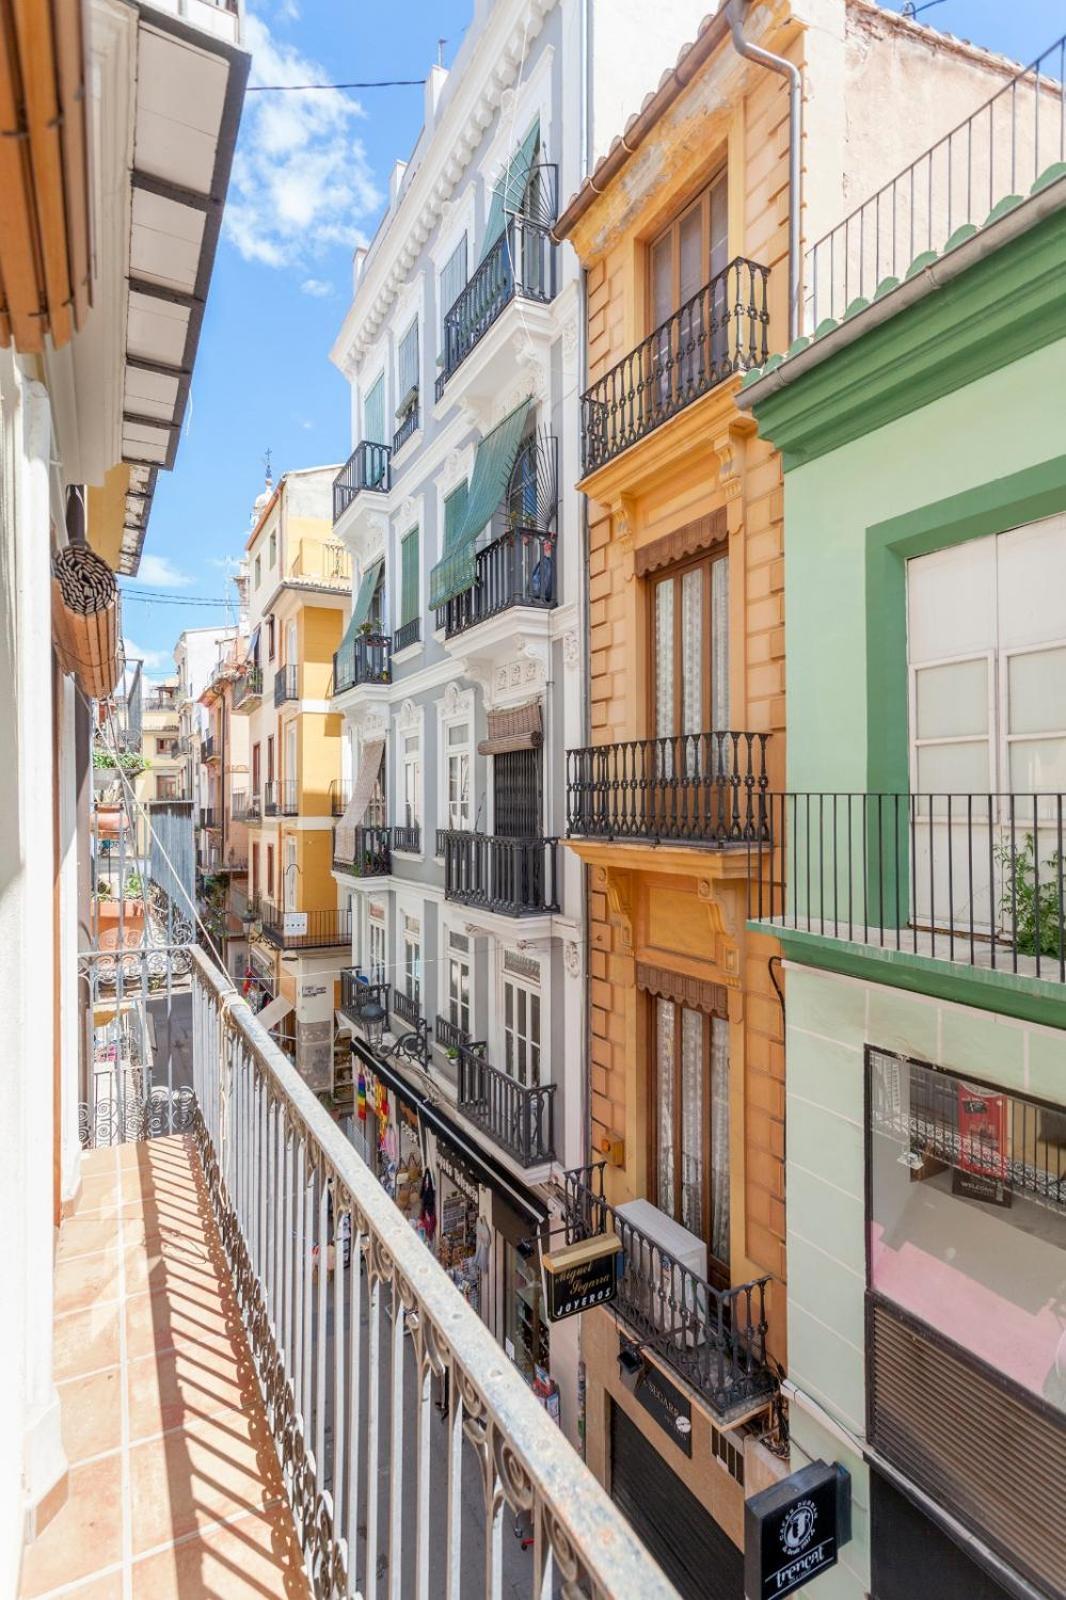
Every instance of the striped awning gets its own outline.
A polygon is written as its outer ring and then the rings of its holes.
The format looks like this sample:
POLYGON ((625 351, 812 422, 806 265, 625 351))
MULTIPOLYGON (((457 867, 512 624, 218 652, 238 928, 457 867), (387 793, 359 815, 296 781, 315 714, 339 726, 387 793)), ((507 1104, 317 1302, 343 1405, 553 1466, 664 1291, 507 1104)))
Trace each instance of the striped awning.
POLYGON ((349 863, 355 862, 356 830, 361 826, 380 774, 385 741, 381 739, 367 742, 363 747, 361 761, 351 798, 336 826, 334 848, 334 859, 349 863))
POLYGON ((503 233, 506 226, 507 217, 520 212, 526 196, 530 173, 540 141, 539 116, 518 148, 511 157, 492 192, 479 260, 483 261, 503 233))
POLYGON ((430 577, 430 607, 436 609, 473 586, 476 574, 476 541, 505 497, 533 401, 525 399, 479 443, 461 524, 456 531, 453 546, 433 568, 430 577))

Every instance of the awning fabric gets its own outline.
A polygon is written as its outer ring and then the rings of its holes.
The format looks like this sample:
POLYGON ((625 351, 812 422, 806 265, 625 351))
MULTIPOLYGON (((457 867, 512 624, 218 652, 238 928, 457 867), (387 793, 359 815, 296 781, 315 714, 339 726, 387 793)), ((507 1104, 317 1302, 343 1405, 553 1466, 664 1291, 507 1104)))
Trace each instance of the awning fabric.
POLYGON ((430 607, 435 609, 473 586, 476 573, 475 559, 477 538, 493 516, 506 492, 524 432, 532 401, 527 398, 479 443, 462 520, 455 534, 454 545, 433 568, 430 577, 430 607))
POLYGON ((479 262, 483 261, 503 233, 508 215, 518 213, 524 201, 530 173, 540 140, 539 116, 522 142, 510 159, 492 193, 479 262))
POLYGON ((261 1011, 256 1014, 256 1020, 263 1028, 269 1030, 276 1026, 293 1008, 293 1004, 291 1000, 283 996, 279 996, 269 1002, 261 1011))
POLYGON ((374 791, 380 772, 385 740, 368 741, 363 747, 361 762, 350 800, 336 827, 334 849, 334 857, 339 861, 351 863, 355 861, 355 834, 362 821, 374 791))
POLYGON ((496 755, 524 749, 537 749, 543 744, 543 727, 541 703, 537 700, 516 708, 487 712, 488 737, 478 742, 478 753, 484 755, 496 755))
POLYGON ((342 667, 347 664, 345 658, 353 653, 355 641, 368 618, 372 601, 377 588, 383 566, 383 560, 379 559, 368 567, 364 573, 354 603, 351 617, 338 649, 338 675, 342 680, 345 676, 342 667))

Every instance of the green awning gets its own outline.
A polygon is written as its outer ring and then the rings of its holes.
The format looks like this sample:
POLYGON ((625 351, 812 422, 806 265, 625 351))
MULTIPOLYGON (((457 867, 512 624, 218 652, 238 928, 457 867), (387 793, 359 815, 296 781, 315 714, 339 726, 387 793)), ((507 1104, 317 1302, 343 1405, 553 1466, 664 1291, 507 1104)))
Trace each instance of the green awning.
POLYGON ((538 117, 518 149, 511 157, 492 193, 479 261, 483 261, 505 230, 507 215, 519 212, 525 197, 530 173, 539 144, 540 130, 538 117))
POLYGON ((504 498, 525 429, 532 401, 527 399, 512 411, 478 446, 464 511, 450 542, 446 534, 444 554, 431 572, 429 605, 434 610, 473 586, 476 572, 475 561, 477 539, 504 498))
POLYGON ((384 562, 380 559, 368 567, 364 573, 353 607, 351 617, 337 652, 339 676, 344 676, 343 668, 350 663, 355 641, 368 617, 372 601, 377 588, 384 562))

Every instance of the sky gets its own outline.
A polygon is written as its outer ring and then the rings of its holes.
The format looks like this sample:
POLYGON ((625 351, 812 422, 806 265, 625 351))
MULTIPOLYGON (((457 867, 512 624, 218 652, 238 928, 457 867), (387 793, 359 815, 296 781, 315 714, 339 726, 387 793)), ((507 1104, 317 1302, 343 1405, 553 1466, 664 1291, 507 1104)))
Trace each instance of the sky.
MULTIPOLYGON (((247 535, 251 506, 263 486, 267 450, 275 477, 292 468, 343 462, 350 452, 348 387, 328 355, 350 301, 352 251, 371 237, 382 213, 393 162, 408 157, 422 124, 423 90, 417 86, 341 93, 250 93, 246 98, 226 211, 175 470, 160 474, 139 574, 128 586, 157 590, 165 599, 123 601, 127 655, 143 659, 148 675, 172 671, 172 647, 183 628, 221 624, 227 612, 193 603, 198 597, 234 598, 230 577, 247 535)), ((245 44, 252 54, 251 85, 423 77, 442 48, 445 65, 451 65, 473 10, 469 0, 248 0, 245 44)), ((918 20, 1028 63, 1066 30, 1064 0, 937 0, 918 20)), ((887 9, 899 11, 903 0, 884 0, 887 9)))

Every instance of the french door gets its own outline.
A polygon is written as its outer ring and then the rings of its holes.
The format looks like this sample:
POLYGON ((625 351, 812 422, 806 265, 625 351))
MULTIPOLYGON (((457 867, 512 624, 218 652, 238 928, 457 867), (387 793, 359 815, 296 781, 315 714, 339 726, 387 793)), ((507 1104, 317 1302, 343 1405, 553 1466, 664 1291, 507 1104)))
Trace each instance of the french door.
POLYGON ((655 338, 653 342, 654 383, 646 392, 652 408, 670 411, 709 385, 728 351, 727 298, 723 274, 728 258, 726 175, 722 174, 674 220, 652 244, 649 254, 649 302, 655 338), (706 295, 699 294, 706 284, 710 286, 706 295))
POLYGON ((709 825, 728 822, 726 811, 735 799, 721 780, 729 774, 731 761, 729 675, 729 570, 727 553, 722 547, 652 579, 650 586, 650 626, 653 656, 651 720, 655 741, 645 777, 653 780, 645 803, 655 809, 659 827, 680 837, 703 834, 709 825))
POLYGON ((726 1018, 697 1010, 661 996, 651 996, 649 1004, 653 1144, 651 1152, 655 1201, 659 1209, 701 1239, 707 1245, 709 1282, 728 1286, 730 1253, 729 1026, 726 1018))
POLYGON ((540 837, 542 832, 541 775, 541 752, 538 748, 501 753, 493 757, 494 833, 497 837, 533 839, 540 837))

